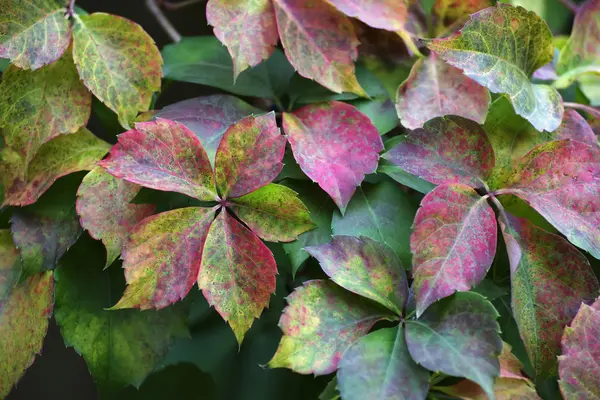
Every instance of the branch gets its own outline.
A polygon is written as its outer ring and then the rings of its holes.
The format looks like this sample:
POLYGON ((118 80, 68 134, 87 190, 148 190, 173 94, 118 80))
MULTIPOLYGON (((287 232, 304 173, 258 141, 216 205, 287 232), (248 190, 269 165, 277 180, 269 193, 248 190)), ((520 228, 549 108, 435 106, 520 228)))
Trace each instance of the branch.
POLYGON ((579 10, 579 6, 576 4, 571 0, 557 0, 576 15, 579 10))
POLYGON ((173 42, 179 42, 182 38, 178 31, 174 27, 163 13, 157 3, 158 0, 146 0, 146 5, 149 10, 154 16, 157 20, 163 29, 169 36, 173 42))
POLYGON ((600 109, 585 105, 581 104, 568 102, 564 102, 564 106, 569 108, 578 109, 583 111, 586 112, 591 115, 595 118, 600 118, 600 109))
POLYGON ((69 18, 74 16, 75 14, 75 10, 74 8, 75 4, 75 0, 70 0, 68 5, 67 7, 66 16, 69 17, 69 18))

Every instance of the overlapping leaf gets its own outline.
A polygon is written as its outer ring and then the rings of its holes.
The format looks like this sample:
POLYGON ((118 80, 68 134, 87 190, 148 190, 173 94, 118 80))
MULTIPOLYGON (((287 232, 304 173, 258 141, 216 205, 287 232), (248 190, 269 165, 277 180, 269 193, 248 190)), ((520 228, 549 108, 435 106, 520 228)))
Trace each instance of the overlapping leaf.
POLYGON ((409 16, 409 7, 412 0, 329 0, 333 5, 347 16, 357 18, 371 27, 393 31, 400 31, 405 29, 405 24, 409 16))
POLYGON ((598 146, 598 140, 593 130, 586 120, 577 111, 570 109, 565 111, 562 124, 553 134, 556 139, 570 139, 588 144, 593 147, 598 146))
POLYGON ((367 117, 348 104, 334 101, 332 102, 306 106, 292 113, 285 113, 283 117, 283 127, 290 143, 296 160, 302 169, 312 180, 317 182, 331 197, 343 213, 354 192, 366 174, 376 172, 379 152, 384 148, 377 130, 367 117))
POLYGON ((154 92, 160 90, 162 58, 151 37, 137 24, 124 18, 104 13, 95 13, 90 15, 76 16, 73 28, 73 57, 82 81, 93 94, 118 115, 121 125, 128 128, 139 112, 148 110, 154 92))
POLYGON ((2 302, 10 293, 14 285, 16 284, 21 272, 21 265, 19 252, 15 246, 9 230, 4 230, 0 230, 0 302, 2 302))
POLYGON ((65 16, 66 10, 64 1, 58 0, 40 0, 34 1, 12 0, 3 0, 2 5, 2 13, 0 13, 0 58, 9 58, 12 63, 20 68, 34 70, 57 60, 68 48, 71 38, 71 30, 69 22, 65 16))
POLYGON ((432 11, 436 27, 437 36, 443 33, 449 28, 455 27, 457 23, 465 20, 472 14, 485 8, 493 5, 493 0, 471 0, 467 1, 461 0, 435 0, 432 11))
POLYGON ((548 377, 556 375, 557 369, 556 357, 560 350, 560 341, 564 327, 572 320, 581 301, 592 301, 600 290, 600 286, 588 261, 577 249, 561 237, 544 231, 525 220, 504 214, 504 218, 500 220, 511 265, 512 287, 512 303, 513 313, 532 365, 538 377, 548 377))
POLYGON ((411 250, 413 254, 413 285, 416 301, 417 316, 421 315, 435 301, 451 295, 456 291, 467 291, 483 279, 491 265, 496 252, 497 230, 494 213, 486 201, 470 187, 460 184, 445 184, 439 186, 423 198, 414 221, 414 231, 411 237, 411 250))
POLYGON ((531 84, 530 78, 534 71, 552 60, 553 53, 552 34, 545 21, 535 14, 520 7, 513 7, 501 3, 497 6, 485 9, 473 15, 460 32, 446 39, 436 39, 428 41, 428 47, 454 66, 462 70, 468 76, 495 93, 506 93, 510 98, 516 112, 532 123, 538 130, 554 131, 560 124, 564 109, 560 95, 555 89, 545 85, 531 84))
POLYGON ((9 393, 13 385, 19 380, 26 370, 33 362, 37 354, 41 352, 43 341, 47 331, 49 318, 52 314, 53 306, 53 298, 54 280, 51 272, 46 272, 29 277, 14 288, 8 297, 0 301, 0 352, 3 361, 0 365, 0 397, 5 398, 9 393))
POLYGON ((77 194, 77 212, 80 216, 81 226, 88 231, 93 238, 103 241, 107 251, 106 268, 117 258, 130 231, 140 221, 154 212, 154 205, 143 205, 129 204, 140 190, 139 186, 120 179, 115 178, 97 166, 84 178, 77 194))
POLYGON ((457 115, 482 124, 485 120, 490 101, 490 96, 487 89, 465 75, 458 69, 446 63, 433 52, 428 58, 418 60, 413 66, 409 76, 398 89, 396 96, 396 108, 403 126, 410 129, 421 128, 428 121, 436 117, 441 117, 447 115, 457 115))
POLYGON ((600 358, 600 298, 596 300, 590 307, 583 302, 572 323, 565 330, 562 340, 562 354, 559 358, 560 390, 565 398, 591 399, 600 398, 600 366, 597 362, 600 358))

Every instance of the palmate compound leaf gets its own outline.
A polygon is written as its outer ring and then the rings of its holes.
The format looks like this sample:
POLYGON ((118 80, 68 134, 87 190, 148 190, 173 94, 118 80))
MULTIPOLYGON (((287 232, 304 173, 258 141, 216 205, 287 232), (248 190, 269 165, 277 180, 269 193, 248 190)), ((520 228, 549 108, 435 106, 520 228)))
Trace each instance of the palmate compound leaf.
POLYGON ((473 15, 460 32, 448 38, 427 40, 427 46, 453 66, 463 70, 465 74, 487 88, 494 93, 504 93, 509 96, 516 112, 528 120, 539 130, 553 131, 560 125, 564 108, 560 94, 550 86, 530 83, 530 78, 534 71, 552 60, 553 52, 552 34, 545 21, 535 14, 519 6, 515 7, 500 3, 495 7, 489 7, 473 15))
POLYGON ((21 264, 19 252, 15 245, 11 236, 10 230, 6 229, 2 229, 0 232, 0 303, 8 296, 17 282, 21 273, 21 264))
POLYGON ((445 62, 433 52, 428 58, 418 60, 412 67, 410 75, 397 90, 396 99, 396 109, 402 125, 409 129, 421 128, 428 121, 436 117, 441 117, 447 115, 457 115, 474 121, 481 124, 485 121, 490 102, 490 95, 487 89, 465 75, 458 69, 445 62))
POLYGON ((162 72, 162 58, 152 38, 137 24, 124 18, 103 13, 95 13, 88 15, 76 15, 73 27, 73 57, 81 78, 89 90, 109 108, 118 114, 120 124, 127 129, 139 111, 148 111, 153 93, 160 89, 162 72))
POLYGON ((480 125, 473 121, 457 116, 449 116, 436 118, 425 123, 424 127, 413 131, 399 139, 399 143, 381 157, 399 166, 403 170, 435 184, 452 183, 459 183, 479 188, 484 186, 483 182, 493 169, 495 161, 493 149, 487 135, 480 125))
POLYGON ((562 339, 562 354, 558 358, 560 380, 559 383, 561 392, 566 399, 592 400, 600 398, 600 365, 598 361, 600 357, 600 297, 591 306, 586 304, 582 303, 574 319, 565 329, 562 339))
POLYGON ((324 280, 312 280, 299 287, 287 298, 288 304, 278 324, 284 333, 276 353, 268 364, 270 368, 288 368, 298 373, 304 374, 325 375, 335 371, 344 351, 356 340, 367 333, 378 320, 385 319, 392 320, 396 318, 375 303, 350 293, 330 281, 324 280))
POLYGON ((318 183, 320 187, 328 193, 343 213, 352 196, 366 174, 375 172, 379 157, 378 153, 384 148, 380 135, 367 116, 361 113, 353 106, 337 101, 304 106, 292 113, 283 113, 283 128, 291 145, 294 156, 304 173, 318 183))
POLYGON ((340 236, 333 236, 331 243, 305 248, 307 252, 318 260, 324 272, 336 283, 347 290, 377 302, 384 306, 398 315, 402 315, 408 296, 408 281, 400 260, 391 248, 367 237, 340 236))
POLYGON ((96 167, 84 178, 77 193, 77 213, 80 217, 81 226, 94 238, 102 241, 106 248, 107 254, 105 267, 109 267, 121 252, 122 247, 132 228, 139 222, 154 212, 154 205, 139 204, 129 204, 132 199, 136 196, 140 189, 138 185, 113 177, 100 167, 96 167))
POLYGON ((393 328, 384 328, 371 333, 357 340, 345 351, 339 363, 339 368, 337 373, 338 385, 343 400, 362 400, 366 399, 393 400, 399 399, 408 400, 422 400, 426 398, 429 390, 429 372, 414 362, 409 353, 405 339, 405 328, 401 325, 393 328))
POLYGON ((502 349, 502 342, 499 334, 500 328, 496 320, 499 315, 493 305, 482 296, 472 292, 461 292, 434 304, 419 319, 406 321, 406 340, 410 354, 415 362, 430 370, 439 371, 447 375, 464 377, 479 384, 492 399, 493 397, 493 382, 500 372, 498 357, 502 349))
POLYGON ((511 267, 512 309, 530 360, 537 377, 548 377, 555 376, 557 372, 557 356, 560 352, 560 341, 565 326, 573 319, 581 302, 590 302, 595 298, 600 290, 600 286, 588 261, 578 250, 562 237, 546 232, 525 220, 514 217, 507 213, 502 213, 500 222, 509 257, 511 267))
POLYGON ((600 150, 583 143, 571 140, 558 140, 536 146, 520 162, 510 174, 507 189, 501 189, 498 193, 512 193, 526 201, 573 244, 587 251, 595 257, 600 259, 600 195, 600 150))
POLYGON ((21 377, 27 368, 33 363, 35 356, 41 352, 43 341, 47 331, 49 318, 52 316, 54 283, 52 272, 49 271, 32 276, 15 286, 8 297, 0 301, 0 352, 2 359, 0 366, 0 397, 5 398, 9 393, 12 387, 21 377))
POLYGON ((423 198, 420 208, 415 216, 413 233, 411 237, 411 250, 413 254, 413 273, 414 279, 412 287, 415 295, 417 316, 422 315, 425 310, 436 301, 451 295, 456 291, 467 291, 483 280, 495 256, 497 240, 497 229, 494 212, 485 199, 470 187, 460 184, 445 184, 437 187, 423 198))
POLYGON ((358 19, 372 27, 392 31, 401 31, 405 29, 405 24, 409 15, 409 7, 412 0, 329 0, 329 2, 346 15, 358 19))
POLYGON ((71 38, 71 28, 66 15, 65 1, 59 0, 38 0, 34 1, 12 0, 3 0, 1 3, 2 13, 0 13, 0 58, 9 58, 18 68, 34 70, 57 60, 68 48, 71 38))

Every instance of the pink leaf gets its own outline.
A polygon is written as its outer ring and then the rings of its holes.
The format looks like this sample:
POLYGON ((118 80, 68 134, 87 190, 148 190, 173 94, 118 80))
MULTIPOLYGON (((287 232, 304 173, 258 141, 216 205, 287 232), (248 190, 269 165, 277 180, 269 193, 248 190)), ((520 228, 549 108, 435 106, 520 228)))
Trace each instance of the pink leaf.
POLYGON ((385 29, 391 31, 397 31, 402 30, 407 19, 410 0, 329 0, 333 5, 349 17, 353 17, 358 19, 374 28, 385 29))
POLYGON ((586 120, 576 111, 572 109, 567 109, 564 114, 562 123, 559 127, 552 135, 557 139, 570 139, 588 144, 594 147, 598 147, 598 140, 592 129, 586 120))

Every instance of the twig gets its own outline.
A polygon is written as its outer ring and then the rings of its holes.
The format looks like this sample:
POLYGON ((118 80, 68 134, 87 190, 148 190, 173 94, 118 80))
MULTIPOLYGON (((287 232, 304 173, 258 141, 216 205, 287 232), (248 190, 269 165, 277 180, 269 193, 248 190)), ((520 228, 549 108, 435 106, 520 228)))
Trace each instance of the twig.
POLYGON ((600 109, 599 109, 589 106, 581 104, 568 102, 564 102, 564 106, 569 108, 578 109, 588 113, 596 118, 600 118, 600 109))
POLYGON ((579 6, 576 4, 571 0, 558 0, 558 1, 575 14, 579 11, 579 6))
POLYGON ((74 10, 75 4, 75 0, 70 0, 68 5, 67 7, 66 16, 69 17, 69 18, 74 16, 75 14, 75 8, 74 10))
POLYGON ((173 42, 179 42, 182 38, 178 31, 174 27, 163 13, 157 3, 157 0, 146 0, 146 5, 151 13, 152 13, 166 33, 167 33, 173 42))
POLYGON ((176 10, 190 6, 205 1, 203 0, 189 0, 176 3, 167 0, 163 0, 161 4, 162 7, 169 11, 176 10))

